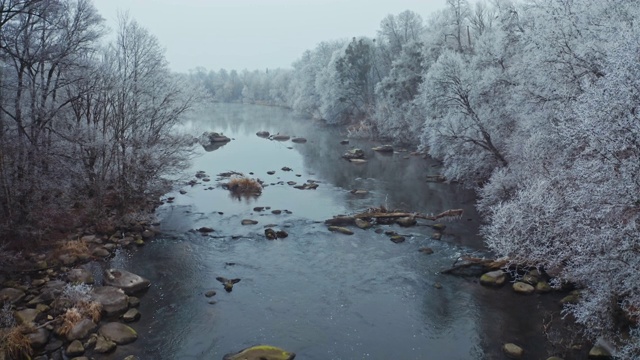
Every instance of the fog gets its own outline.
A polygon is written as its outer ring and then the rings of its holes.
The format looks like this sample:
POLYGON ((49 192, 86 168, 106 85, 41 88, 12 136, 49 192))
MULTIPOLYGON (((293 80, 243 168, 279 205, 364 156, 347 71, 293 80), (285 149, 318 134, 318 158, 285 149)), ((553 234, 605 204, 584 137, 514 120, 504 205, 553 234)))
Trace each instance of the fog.
POLYGON ((230 69, 244 69, 287 68, 306 50, 323 41, 361 36, 375 37, 381 21, 388 14, 397 14, 406 10, 412 10, 426 19, 431 12, 445 8, 446 0, 228 0, 94 0, 94 4, 111 29, 116 29, 118 12, 126 12, 154 35, 166 49, 166 57, 174 71, 184 72, 199 67, 216 70, 221 68, 230 69))

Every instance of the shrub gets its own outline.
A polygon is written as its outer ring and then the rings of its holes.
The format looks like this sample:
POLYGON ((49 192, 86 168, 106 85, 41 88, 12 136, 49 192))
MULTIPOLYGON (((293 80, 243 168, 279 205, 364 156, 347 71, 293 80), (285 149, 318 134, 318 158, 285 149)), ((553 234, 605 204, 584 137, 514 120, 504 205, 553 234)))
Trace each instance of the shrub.
POLYGON ((262 191, 262 186, 259 180, 243 177, 237 177, 230 180, 225 186, 227 189, 236 195, 260 195, 262 191))

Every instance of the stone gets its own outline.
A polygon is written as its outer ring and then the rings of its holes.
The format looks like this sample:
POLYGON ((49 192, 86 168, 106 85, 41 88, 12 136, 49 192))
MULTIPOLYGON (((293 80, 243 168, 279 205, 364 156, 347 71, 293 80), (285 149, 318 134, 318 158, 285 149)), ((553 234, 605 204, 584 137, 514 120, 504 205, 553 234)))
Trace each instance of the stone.
POLYGON ((295 137, 297 138, 293 138, 291 141, 295 143, 306 143, 307 141, 307 139, 302 137, 295 137))
POLYGON ((530 294, 532 293, 536 290, 533 286, 523 282, 517 282, 512 285, 513 290, 517 293, 524 294, 530 294))
POLYGON ((67 273, 67 277, 70 282, 75 283, 93 284, 95 281, 93 276, 91 272, 84 268, 74 268, 67 273))
POLYGON ((286 141, 290 139, 290 136, 282 134, 276 134, 269 137, 273 140, 280 141, 286 141))
POLYGON ((113 286, 122 289, 127 295, 135 293, 149 288, 150 284, 149 280, 125 270, 121 269, 112 269, 114 268, 105 270, 103 281, 104 285, 109 286, 113 286))
POLYGON ((63 341, 54 337, 45 345, 44 351, 49 353, 53 352, 58 349, 60 349, 63 345, 63 341))
POLYGON ((415 226, 417 223, 416 219, 413 217, 401 217, 403 218, 398 218, 396 221, 397 224, 403 227, 408 227, 415 226))
POLYGON ((59 256, 58 259, 62 264, 66 266, 70 266, 77 262, 78 260, 79 259, 75 256, 70 254, 63 254, 59 256))
POLYGON ((392 153, 394 150, 392 145, 380 145, 382 146, 373 147, 372 150, 374 151, 388 153, 392 153))
POLYGON ((39 328, 34 332, 26 335, 32 348, 38 349, 43 347, 47 344, 49 336, 49 332, 47 329, 43 328, 39 328))
POLYGON ((135 330, 128 326, 118 322, 111 322, 101 326, 98 333, 106 339, 114 342, 118 345, 128 344, 135 341, 138 336, 135 330))
POLYGON ((216 291, 212 290, 208 291, 204 293, 205 297, 210 298, 208 297, 212 297, 216 295, 216 291))
POLYGON ((0 292, 0 302, 5 303, 14 304, 22 300, 25 296, 25 292, 21 290, 14 288, 9 287, 7 288, 3 288, 0 292))
POLYGON ((122 319, 126 322, 131 322, 136 321, 140 318, 141 314, 138 310, 134 308, 130 308, 122 316, 122 319))
POLYGON ((520 347, 519 346, 512 343, 507 343, 503 345, 502 349, 506 356, 512 359, 518 359, 522 357, 524 353, 524 350, 520 347))
POLYGON ((580 293, 577 291, 572 291, 571 293, 560 300, 560 303, 564 305, 565 304, 576 304, 579 302, 580 298, 580 293))
POLYGON ((364 159, 365 155, 363 150, 356 148, 349 150, 345 153, 344 153, 342 157, 349 160, 356 159, 364 159))
POLYGON ((360 196, 366 195, 370 192, 369 191, 361 189, 353 189, 355 190, 351 190, 350 193, 355 195, 360 196))
POLYGON ((18 324, 26 324, 26 325, 35 323, 37 319, 41 314, 37 309, 27 308, 26 309, 20 310, 15 312, 15 318, 18 324))
POLYGON ((390 238, 391 241, 397 244, 397 243, 401 243, 405 241, 406 240, 404 236, 398 235, 392 235, 390 238))
POLYGON ((130 295, 128 301, 129 307, 134 308, 138 307, 140 304, 140 299, 136 297, 130 295))
POLYGON ((258 224, 258 221, 250 219, 243 219, 241 222, 242 225, 253 225, 258 224))
POLYGON ((495 271, 487 272, 480 277, 480 284, 487 286, 500 286, 504 284, 506 280, 506 273, 500 269, 495 271))
POLYGON ((94 332, 97 326, 92 320, 84 318, 74 326, 70 330, 67 334, 66 337, 68 341, 80 340, 85 338, 89 336, 90 334, 94 332))
POLYGON ((370 222, 363 219, 356 218, 355 221, 355 225, 359 228, 365 230, 372 227, 372 225, 370 222))
POLYGON ((102 246, 97 246, 99 247, 95 247, 92 251, 91 254, 96 257, 103 258, 109 257, 111 254, 109 250, 102 246))
POLYGON ((128 307, 128 298, 124 291, 116 287, 110 286, 104 286, 102 287, 94 288, 91 294, 93 300, 99 302, 102 306, 102 310, 105 315, 109 317, 115 315, 125 312, 128 307))
POLYGON ((334 226, 330 226, 329 225, 328 230, 332 232, 336 232, 341 233, 347 235, 351 235, 355 234, 349 229, 344 227, 334 226))
POLYGON ((130 356, 126 356, 123 360, 140 360, 137 356, 133 355, 128 355, 130 356))
POLYGON ((594 345, 590 350, 588 356, 589 359, 612 359, 612 356, 610 352, 605 348, 601 346, 597 345, 594 345))
POLYGON ((523 276, 521 281, 531 285, 534 286, 538 283, 539 279, 538 278, 535 274, 529 273, 523 276))
POLYGON ((256 134, 257 136, 265 138, 269 137, 270 133, 267 131, 258 131, 256 134))
POLYGON ((420 252, 429 255, 434 253, 434 250, 428 247, 424 247, 417 250, 420 252))
POLYGON ((349 140, 341 140, 340 143, 342 145, 347 145, 349 144, 349 140))
POLYGON ((272 210, 271 213, 275 215, 279 215, 283 212, 280 210, 272 210))
POLYGON ((563 360, 565 359, 556 356, 552 356, 546 359, 547 360, 563 360))
POLYGON ((438 223, 439 224, 434 224, 430 227, 439 232, 443 232, 446 228, 446 225, 438 223))
POLYGON ((202 227, 196 230, 203 233, 209 233, 214 231, 214 229, 209 227, 202 227))
POLYGON ((542 293, 546 293, 552 291, 552 289, 550 285, 545 281, 539 281, 535 286, 536 293, 537 292, 542 293))
POLYGON ((143 239, 148 239, 152 238, 155 234, 155 232, 151 230, 147 229, 143 231, 142 234, 141 233, 143 239))
POLYGON ((107 339, 102 336, 98 336, 96 342, 95 346, 94 351, 98 353, 107 353, 112 351, 116 348, 117 344, 111 340, 107 339))
POLYGON ((77 356, 82 355, 85 351, 83 344, 78 340, 75 340, 70 343, 66 349, 66 355, 70 357, 74 357, 77 356))
POLYGON ((291 352, 286 351, 280 348, 268 345, 257 345, 242 350, 236 353, 226 354, 223 358, 223 360, 292 360, 295 358, 296 354, 291 352))

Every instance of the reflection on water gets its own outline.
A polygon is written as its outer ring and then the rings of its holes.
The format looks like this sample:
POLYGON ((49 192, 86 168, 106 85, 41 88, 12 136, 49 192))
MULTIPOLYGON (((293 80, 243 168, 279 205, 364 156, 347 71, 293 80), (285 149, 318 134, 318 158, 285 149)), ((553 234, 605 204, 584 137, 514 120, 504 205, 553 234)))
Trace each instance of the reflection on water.
MULTIPOLYGON (((184 126, 184 130, 198 135, 205 131, 221 132, 234 140, 213 152, 204 152, 194 162, 190 176, 202 169, 212 180, 175 189, 175 201, 158 209, 163 235, 147 246, 130 253, 119 253, 111 265, 121 266, 150 279, 153 285, 142 298, 140 321, 132 325, 141 335, 136 343, 118 348, 112 359, 133 353, 144 359, 221 359, 223 355, 259 343, 269 343, 296 352, 299 359, 500 359, 499 345, 504 341, 541 342, 534 321, 520 325, 528 310, 515 307, 521 300, 502 301, 504 293, 483 288, 474 281, 437 274, 449 266, 458 254, 479 250, 478 219, 473 207, 473 194, 452 185, 426 183, 425 176, 439 173, 435 163, 404 153, 382 155, 369 150, 374 144, 364 141, 353 141, 347 146, 338 144, 344 135, 336 129, 293 116, 290 112, 277 108, 236 105, 216 105, 184 126), (463 219, 448 222, 442 241, 431 240, 431 228, 424 226, 409 228, 389 227, 408 238, 403 244, 392 244, 385 235, 357 229, 352 237, 328 232, 321 221, 336 215, 356 212, 378 205, 423 213, 435 213, 452 208, 465 208, 463 219), (235 199, 217 185, 216 174, 233 170, 264 181, 267 186, 260 197, 235 199), (309 139, 306 144, 272 141, 254 135, 261 130, 309 139), (352 146, 364 149, 369 163, 355 166, 339 157, 352 146), (266 241, 263 230, 266 224, 289 232, 286 240, 266 241), (243 279, 228 294, 214 278, 218 276, 243 279), (297 190, 286 182, 303 183, 313 179, 321 185, 315 190, 297 190), (212 227, 215 231, 205 236, 189 230, 205 226, 212 227), (428 245, 435 253, 428 256, 416 250, 428 245), (257 219, 258 225, 241 226, 242 219, 257 219), (218 294, 210 300, 202 294, 214 288, 218 294), (367 196, 351 194, 352 189, 368 190, 367 196), (253 211, 257 206, 269 208, 264 212, 253 211), (282 210, 277 216, 270 210, 282 210)), ((540 359, 545 355, 539 346, 527 353, 540 359)), ((535 308, 536 298, 526 299, 535 308)))

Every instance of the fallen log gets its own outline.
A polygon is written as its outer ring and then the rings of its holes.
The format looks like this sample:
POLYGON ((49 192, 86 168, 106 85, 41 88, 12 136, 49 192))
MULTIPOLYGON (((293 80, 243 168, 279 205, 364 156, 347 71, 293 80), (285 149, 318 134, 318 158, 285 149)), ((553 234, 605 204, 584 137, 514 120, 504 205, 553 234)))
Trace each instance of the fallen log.
POLYGON ((324 224, 337 226, 354 225, 356 219, 369 219, 374 218, 378 219, 383 218, 396 218, 411 217, 433 221, 445 218, 460 218, 463 214, 463 209, 451 209, 433 216, 416 213, 402 212, 397 211, 389 212, 380 211, 376 212, 365 212, 350 216, 339 216, 326 220, 324 224))

